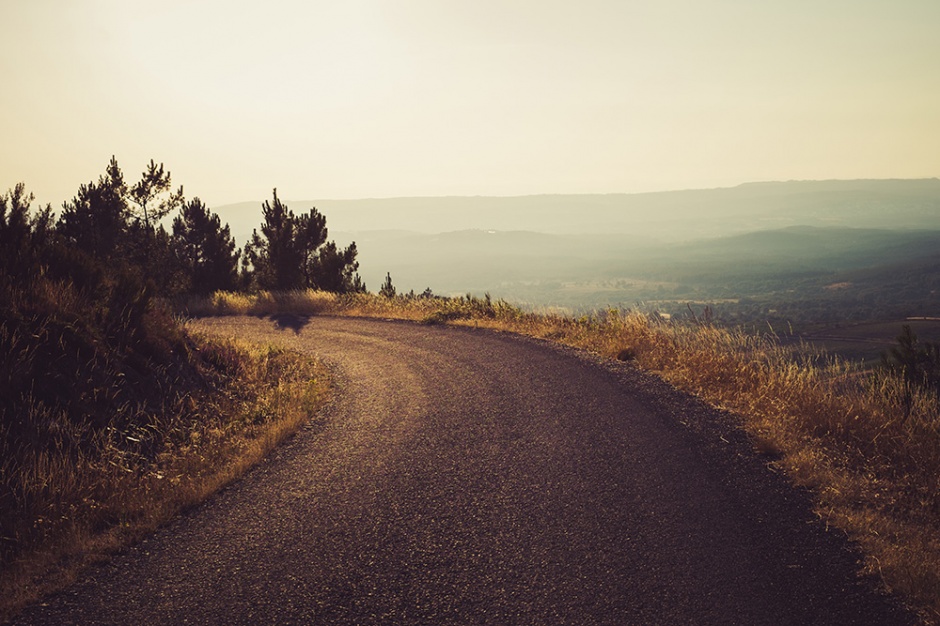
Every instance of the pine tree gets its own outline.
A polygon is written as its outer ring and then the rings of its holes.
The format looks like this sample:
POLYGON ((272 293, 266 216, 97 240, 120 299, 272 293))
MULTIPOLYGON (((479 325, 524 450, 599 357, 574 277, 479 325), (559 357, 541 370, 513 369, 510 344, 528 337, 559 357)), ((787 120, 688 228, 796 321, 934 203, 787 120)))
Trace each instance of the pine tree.
POLYGON ((112 156, 105 173, 97 181, 80 186, 78 193, 71 201, 63 204, 63 209, 55 230, 69 246, 85 254, 94 262, 109 266, 117 266, 126 271, 139 274, 140 278, 153 284, 157 291, 166 295, 174 290, 174 274, 168 264, 173 259, 169 235, 159 221, 183 202, 182 187, 175 193, 170 192, 170 173, 152 160, 142 175, 141 180, 131 187, 127 185, 116 158, 112 156))
POLYGON ((919 340, 910 325, 903 325, 901 334, 897 338, 897 346, 891 348, 887 353, 882 355, 883 366, 903 376, 911 385, 932 388, 940 393, 940 344, 933 343, 919 340))
POLYGON ((233 290, 236 284, 239 253, 231 236, 229 226, 222 226, 219 217, 208 209, 199 198, 195 198, 182 207, 179 215, 173 220, 173 232, 171 243, 174 254, 186 277, 187 290, 193 293, 204 295, 220 290, 233 290))
POLYGON ((380 295, 388 298, 392 298, 396 296, 396 289, 393 284, 389 273, 388 272, 385 281, 380 289, 379 293, 380 295))
POLYGON ((44 273, 45 253, 53 236, 53 223, 50 204, 33 215, 29 207, 35 196, 25 191, 24 183, 18 183, 15 188, 0 196, 0 287, 8 287, 14 283, 30 282, 44 273))
POLYGON ((125 255, 128 250, 128 221, 130 213, 127 200, 127 185, 116 160, 113 156, 104 174, 96 181, 80 186, 77 195, 69 202, 64 203, 57 226, 57 231, 70 243, 80 248, 96 259, 106 261, 125 255))
POLYGON ((297 217, 278 199, 275 188, 272 202, 265 202, 262 207, 264 222, 259 233, 256 229, 245 249, 243 260, 243 274, 254 287, 279 291, 304 288, 311 288, 340 293, 365 290, 358 273, 357 250, 354 242, 344 250, 339 250, 334 242, 326 242, 327 232, 325 217, 313 208, 306 214, 297 217))
POLYGON ((171 174, 164 169, 163 163, 158 165, 151 159, 150 163, 142 174, 139 182, 129 189, 128 197, 131 202, 130 215, 147 230, 154 229, 159 222, 174 210, 183 205, 183 188, 171 193, 171 174))
POLYGON ((318 212, 316 208, 311 208, 309 212, 297 218, 296 234, 297 242, 302 257, 301 266, 303 277, 304 287, 311 288, 315 286, 316 280, 315 272, 319 249, 326 241, 328 233, 325 216, 318 212))
POLYGON ((314 288, 337 293, 348 293, 365 290, 359 279, 357 272, 359 265, 356 260, 357 249, 354 241, 344 250, 340 250, 332 240, 321 247, 314 264, 314 288))
POLYGON ((304 281, 304 256, 296 236, 297 220, 289 208, 280 201, 274 188, 273 202, 265 201, 262 207, 263 222, 260 235, 255 229, 250 241, 246 247, 245 254, 253 269, 254 280, 260 289, 287 290, 302 288, 304 281))

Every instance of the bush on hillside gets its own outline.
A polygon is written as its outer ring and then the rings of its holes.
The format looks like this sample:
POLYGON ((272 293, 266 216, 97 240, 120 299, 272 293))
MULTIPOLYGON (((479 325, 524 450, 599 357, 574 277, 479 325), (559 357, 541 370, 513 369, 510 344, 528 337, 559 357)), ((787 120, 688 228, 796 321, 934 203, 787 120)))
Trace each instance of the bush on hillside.
MULTIPOLYGON (((167 232, 154 224, 176 200, 158 201, 155 191, 168 186, 168 175, 154 166, 148 170, 158 184, 128 188, 114 159, 99 181, 83 186, 55 222, 50 207, 31 210, 32 197, 21 184, 0 196, 0 511, 0 563, 7 563, 26 546, 44 541, 53 528, 50 505, 62 516, 61 506, 81 506, 79 502, 64 502, 70 487, 50 477, 68 475, 66 468, 49 466, 67 461, 78 466, 106 452, 113 464, 141 468, 153 463, 175 437, 183 439, 199 417, 192 412, 192 397, 216 392, 229 376, 212 362, 176 322, 157 296, 168 295, 180 274, 172 272, 175 255, 167 232)), ((207 230, 220 230, 216 219, 207 230)))

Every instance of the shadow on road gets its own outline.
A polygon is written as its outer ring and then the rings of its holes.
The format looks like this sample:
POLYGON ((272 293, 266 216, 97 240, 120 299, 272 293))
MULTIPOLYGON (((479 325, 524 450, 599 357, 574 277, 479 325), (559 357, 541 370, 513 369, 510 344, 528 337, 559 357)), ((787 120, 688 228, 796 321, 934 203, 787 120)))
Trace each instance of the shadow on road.
POLYGON ((269 315, 268 318, 273 322, 278 330, 292 330, 295 334, 299 334, 302 329, 310 323, 311 316, 286 313, 269 315))

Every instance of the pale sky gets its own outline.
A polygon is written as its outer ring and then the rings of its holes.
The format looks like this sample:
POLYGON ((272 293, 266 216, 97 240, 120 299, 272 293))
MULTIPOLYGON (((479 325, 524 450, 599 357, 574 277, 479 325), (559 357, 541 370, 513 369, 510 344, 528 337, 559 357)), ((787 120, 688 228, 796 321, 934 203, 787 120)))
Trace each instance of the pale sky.
POLYGON ((132 180, 151 158, 164 163, 189 196, 199 196, 210 205, 267 198, 275 185, 284 199, 631 192, 727 186, 762 180, 935 177, 940 173, 940 4, 937 0, 362 0, 0 0, 0 190, 22 181, 43 202, 58 204, 74 195, 79 185, 100 176, 113 153, 132 180))

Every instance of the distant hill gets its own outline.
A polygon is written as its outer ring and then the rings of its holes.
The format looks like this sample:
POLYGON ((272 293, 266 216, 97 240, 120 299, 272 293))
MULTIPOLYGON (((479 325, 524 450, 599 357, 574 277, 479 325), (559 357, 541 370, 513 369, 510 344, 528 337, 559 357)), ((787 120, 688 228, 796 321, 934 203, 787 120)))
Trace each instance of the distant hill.
POLYGON ((444 294, 493 291, 506 295, 520 283, 568 280, 577 281, 602 273, 613 263, 635 260, 652 251, 661 249, 661 244, 644 240, 636 240, 628 235, 562 235, 520 231, 499 231, 466 230, 434 234, 390 232, 335 233, 341 241, 356 240, 359 251, 360 272, 369 288, 377 288, 386 272, 390 272, 396 284, 402 289, 420 291, 427 287, 444 294))
MULTIPOLYGON (((913 180, 797 181, 744 184, 733 188, 633 194, 581 195, 544 195, 509 197, 452 197, 343 200, 287 200, 287 204, 297 213, 314 206, 326 215, 330 231, 359 234, 368 231, 404 230, 428 234, 470 230, 531 231, 550 234, 623 234, 666 241, 683 241, 711 238, 801 225, 891 229, 930 229, 940 227, 940 179, 913 180)), ((214 207, 241 244, 261 222, 261 200, 214 207)))
MULTIPOLYGON (((940 265, 940 179, 913 180, 805 181, 745 184, 734 188, 641 194, 502 197, 466 197, 291 201, 286 204, 299 213, 315 206, 326 215, 331 238, 343 245, 356 240, 359 250, 360 272, 368 287, 376 291, 389 271, 399 291, 430 289, 439 294, 484 293, 534 305, 559 305, 575 310, 649 302, 674 302, 755 299, 775 304, 750 309, 749 317, 767 309, 784 310, 812 298, 847 310, 863 300, 866 312, 911 302, 910 311, 936 314, 932 292, 940 265), (843 283, 848 287, 828 290, 827 285, 843 283)), ((241 243, 261 221, 261 201, 216 208, 241 243)))
MULTIPOLYGON (((859 281, 856 276, 871 276, 875 283, 901 282, 915 268, 934 268, 933 260, 940 252, 940 230, 922 231, 800 226, 683 243, 664 243, 622 235, 561 235, 520 231, 509 232, 473 230, 433 234, 375 231, 354 236, 359 244, 362 276, 374 290, 389 271, 399 289, 421 291, 427 286, 442 294, 490 291, 493 295, 540 304, 592 307, 662 298, 664 289, 674 296, 688 298, 752 296, 845 280, 859 281)), ((338 232, 342 241, 354 235, 338 232)))
POLYGON ((906 262, 940 253, 940 230, 898 230, 827 227, 797 226, 783 229, 763 231, 680 244, 668 244, 651 251, 645 258, 635 263, 634 267, 659 277, 670 276, 684 280, 694 279, 711 282, 750 276, 762 277, 785 276, 797 273, 831 273, 874 268, 906 262))

